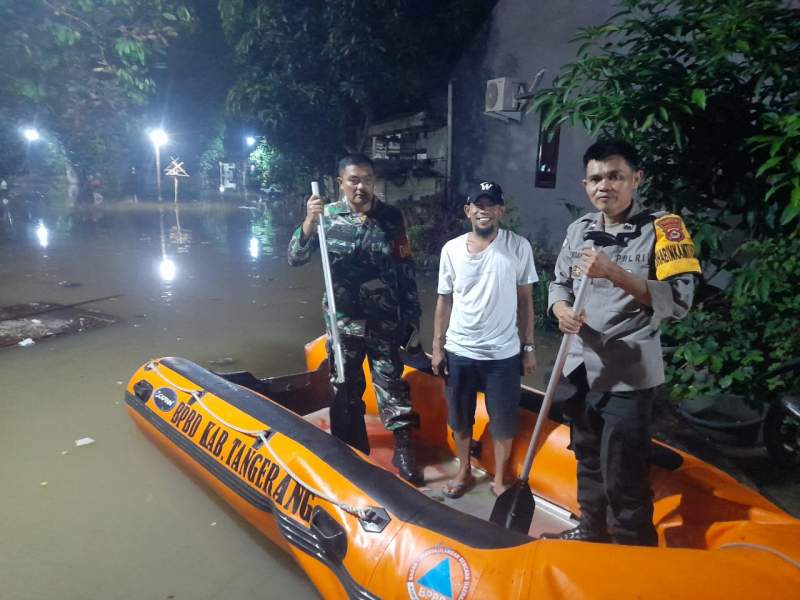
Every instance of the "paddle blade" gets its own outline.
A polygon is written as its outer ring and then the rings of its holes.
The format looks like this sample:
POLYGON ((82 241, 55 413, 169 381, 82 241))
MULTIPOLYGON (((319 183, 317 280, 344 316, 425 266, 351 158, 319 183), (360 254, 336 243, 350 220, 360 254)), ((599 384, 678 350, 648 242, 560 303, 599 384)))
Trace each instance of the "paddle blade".
POLYGON ((527 534, 530 528, 535 508, 535 501, 529 485, 527 481, 518 480, 497 498, 490 517, 490 521, 505 528, 527 534))

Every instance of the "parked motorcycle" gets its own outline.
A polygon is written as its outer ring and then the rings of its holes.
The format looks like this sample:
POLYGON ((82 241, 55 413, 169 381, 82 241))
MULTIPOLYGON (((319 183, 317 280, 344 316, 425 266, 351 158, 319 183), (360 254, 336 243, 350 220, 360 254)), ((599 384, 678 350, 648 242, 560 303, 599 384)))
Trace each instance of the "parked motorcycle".
POLYGON ((784 466, 791 467, 800 467, 800 397, 787 395, 781 397, 778 401, 771 403, 768 407, 763 426, 763 440, 769 454, 775 461, 784 466))

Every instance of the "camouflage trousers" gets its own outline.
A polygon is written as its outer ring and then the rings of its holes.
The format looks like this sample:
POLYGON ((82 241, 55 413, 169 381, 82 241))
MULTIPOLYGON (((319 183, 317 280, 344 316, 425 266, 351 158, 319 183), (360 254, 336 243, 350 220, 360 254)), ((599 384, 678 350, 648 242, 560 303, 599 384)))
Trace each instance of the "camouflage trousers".
MULTIPOLYGON (((337 367, 331 359, 331 384, 333 392, 333 400, 331 408, 331 432, 337 437, 366 452, 370 450, 365 438, 364 419, 365 405, 362 398, 366 388, 366 380, 363 368, 364 357, 368 359, 380 417, 385 428, 390 431, 418 426, 420 416, 412 410, 408 385, 402 378, 403 364, 400 358, 396 336, 392 335, 387 339, 372 332, 368 328, 363 335, 350 335, 344 331, 339 331, 345 365, 345 382, 340 384, 336 380, 337 367)), ((330 333, 328 333, 328 356, 333 355, 330 343, 330 333)))

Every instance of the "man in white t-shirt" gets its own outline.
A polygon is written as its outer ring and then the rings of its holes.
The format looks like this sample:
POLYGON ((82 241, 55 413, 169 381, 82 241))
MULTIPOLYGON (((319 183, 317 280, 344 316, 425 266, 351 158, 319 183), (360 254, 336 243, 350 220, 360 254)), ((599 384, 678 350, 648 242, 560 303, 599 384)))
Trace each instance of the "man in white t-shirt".
POLYGON ((435 374, 445 376, 448 407, 448 423, 453 431, 460 466, 457 475, 441 490, 446 497, 457 498, 464 494, 473 483, 470 462, 470 448, 478 390, 484 391, 490 421, 495 461, 495 473, 492 488, 497 496, 506 489, 504 475, 517 425, 521 374, 528 375, 536 369, 532 284, 538 281, 530 244, 525 238, 499 227, 505 211, 502 190, 496 182, 484 181, 470 194, 464 210, 473 230, 447 242, 441 252, 432 352, 432 369, 435 374))

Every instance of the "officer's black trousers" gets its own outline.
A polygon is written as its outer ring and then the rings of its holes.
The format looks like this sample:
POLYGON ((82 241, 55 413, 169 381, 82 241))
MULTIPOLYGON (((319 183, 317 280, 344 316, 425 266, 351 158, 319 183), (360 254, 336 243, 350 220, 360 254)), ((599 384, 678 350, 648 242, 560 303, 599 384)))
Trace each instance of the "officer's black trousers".
POLYGON ((653 497, 649 479, 650 431, 655 389, 620 392, 591 392, 588 388, 585 369, 581 367, 569 376, 574 392, 565 411, 571 418, 571 445, 578 461, 578 500, 580 505, 582 525, 600 532, 607 531, 618 544, 657 545, 657 536, 652 522, 653 512, 653 497))

